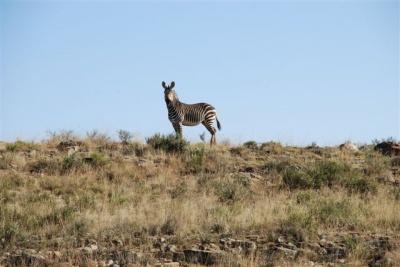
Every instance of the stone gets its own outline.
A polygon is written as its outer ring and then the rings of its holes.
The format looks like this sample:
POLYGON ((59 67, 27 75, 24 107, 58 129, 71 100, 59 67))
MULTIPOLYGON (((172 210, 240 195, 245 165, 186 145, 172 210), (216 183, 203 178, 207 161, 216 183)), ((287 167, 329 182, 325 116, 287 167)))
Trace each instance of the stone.
POLYGON ((197 264, 210 265, 216 264, 221 257, 222 253, 218 251, 210 251, 195 249, 188 249, 183 251, 185 257, 185 261, 188 262, 197 264))
POLYGON ((288 257, 292 259, 293 259, 297 256, 298 252, 299 251, 283 247, 276 247, 276 250, 282 252, 288 257))
POLYGON ((67 141, 62 141, 58 144, 56 148, 57 148, 58 151, 62 152, 66 152, 71 148, 73 148, 78 145, 77 144, 75 141, 71 140, 65 140, 67 141))
POLYGON ((34 266, 45 266, 49 265, 45 257, 34 250, 32 249, 27 249, 27 250, 14 254, 10 254, 7 258, 6 263, 12 266, 27 266, 25 265, 34 266))
POLYGON ((344 143, 340 145, 339 144, 339 149, 342 150, 353 151, 357 151, 359 150, 357 146, 350 142, 345 142, 347 143, 344 143))
POLYGON ((170 245, 172 244, 168 245, 166 248, 166 251, 175 252, 179 251, 178 250, 176 246, 174 245, 170 245))
POLYGON ((254 241, 242 240, 238 240, 230 239, 225 246, 227 246, 231 248, 235 248, 239 249, 239 252, 244 252, 246 255, 255 251, 257 247, 256 243, 254 241))
POLYGON ((390 172, 388 172, 382 175, 377 177, 377 181, 383 183, 385 183, 394 184, 396 180, 395 179, 392 173, 390 172))
POLYGON ((374 150, 378 151, 384 155, 392 156, 394 155, 399 156, 400 154, 400 144, 392 141, 385 141, 375 145, 374 150))

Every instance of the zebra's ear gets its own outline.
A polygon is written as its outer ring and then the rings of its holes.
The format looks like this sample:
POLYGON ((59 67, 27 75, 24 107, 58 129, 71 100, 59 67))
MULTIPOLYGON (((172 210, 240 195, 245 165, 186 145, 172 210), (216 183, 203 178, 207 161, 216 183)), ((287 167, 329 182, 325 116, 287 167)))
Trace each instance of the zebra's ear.
POLYGON ((167 89, 165 81, 162 81, 162 87, 165 89, 167 89))
POLYGON ((176 82, 172 81, 169 88, 172 89, 174 88, 175 84, 175 83, 176 82))

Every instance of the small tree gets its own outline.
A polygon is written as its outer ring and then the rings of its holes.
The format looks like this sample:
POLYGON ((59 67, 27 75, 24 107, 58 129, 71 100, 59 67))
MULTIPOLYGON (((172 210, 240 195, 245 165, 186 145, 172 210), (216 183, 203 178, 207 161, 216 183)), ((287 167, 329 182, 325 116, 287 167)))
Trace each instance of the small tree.
POLYGON ((118 131, 118 135, 120 140, 123 144, 128 144, 131 140, 133 137, 133 136, 129 131, 123 130, 122 129, 118 131))

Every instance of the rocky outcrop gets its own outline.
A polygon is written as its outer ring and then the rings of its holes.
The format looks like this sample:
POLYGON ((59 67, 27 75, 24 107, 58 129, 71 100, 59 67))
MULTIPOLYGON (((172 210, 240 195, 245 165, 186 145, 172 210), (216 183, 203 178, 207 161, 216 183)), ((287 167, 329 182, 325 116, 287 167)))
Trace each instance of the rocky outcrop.
POLYGON ((400 144, 392 141, 386 141, 379 143, 376 146, 375 144, 374 150, 381 152, 383 155, 394 156, 399 156, 400 154, 400 144))

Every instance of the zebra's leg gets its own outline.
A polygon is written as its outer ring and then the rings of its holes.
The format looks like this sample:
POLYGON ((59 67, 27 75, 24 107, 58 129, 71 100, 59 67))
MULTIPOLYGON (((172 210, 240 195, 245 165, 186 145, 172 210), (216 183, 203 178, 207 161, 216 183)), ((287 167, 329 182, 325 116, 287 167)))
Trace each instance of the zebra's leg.
POLYGON ((211 135, 210 145, 216 144, 216 140, 215 133, 216 135, 216 130, 212 125, 210 122, 205 122, 206 121, 202 122, 202 123, 210 133, 212 136, 211 135))
POLYGON ((177 136, 180 136, 178 137, 182 138, 182 125, 179 123, 173 123, 173 127, 177 136))

